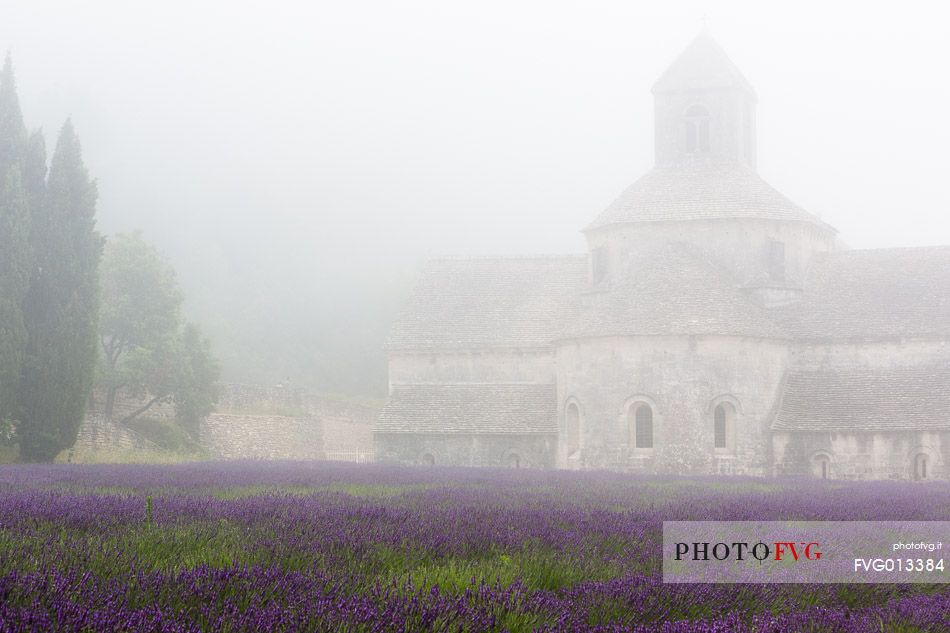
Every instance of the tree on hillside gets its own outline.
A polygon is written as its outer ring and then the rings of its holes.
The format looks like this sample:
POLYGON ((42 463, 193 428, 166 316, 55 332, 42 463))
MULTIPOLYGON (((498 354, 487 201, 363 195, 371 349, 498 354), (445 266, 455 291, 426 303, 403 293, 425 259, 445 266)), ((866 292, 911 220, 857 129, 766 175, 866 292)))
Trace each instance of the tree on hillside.
POLYGON ((114 419, 117 396, 121 393, 135 398, 140 405, 120 419, 120 423, 128 423, 160 403, 174 403, 177 418, 192 435, 196 435, 199 421, 209 414, 217 400, 218 367, 210 352, 210 345, 194 325, 182 324, 180 309, 183 298, 173 269, 161 255, 138 234, 117 236, 107 244, 102 265, 102 310, 100 324, 101 353, 98 385, 105 394, 103 414, 114 419))
POLYGON ((45 194, 41 203, 31 210, 32 219, 31 242, 33 262, 30 286, 24 301, 23 308, 28 337, 18 397, 21 418, 17 430, 21 459, 27 461, 49 461, 60 451, 73 445, 84 415, 94 376, 97 345, 98 307, 98 268, 103 242, 95 227, 96 185, 90 179, 82 160, 81 149, 71 123, 67 121, 60 133, 50 166, 45 194))

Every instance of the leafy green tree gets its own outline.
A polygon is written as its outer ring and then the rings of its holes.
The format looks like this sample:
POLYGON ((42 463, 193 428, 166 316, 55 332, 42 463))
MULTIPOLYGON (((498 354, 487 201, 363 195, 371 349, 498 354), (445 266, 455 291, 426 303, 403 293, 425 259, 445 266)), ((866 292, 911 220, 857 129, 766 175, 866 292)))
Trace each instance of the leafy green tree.
POLYGON ((180 309, 183 298, 173 269, 161 255, 138 234, 116 236, 107 243, 103 257, 101 278, 102 300, 100 323, 100 340, 102 348, 98 383, 105 393, 104 414, 112 419, 117 394, 122 390, 143 392, 148 390, 146 375, 158 371, 160 356, 168 356, 168 349, 174 345, 180 319, 180 309))
POLYGON ((200 422, 213 411, 219 397, 218 381, 220 374, 220 366, 212 353, 210 340, 203 336, 196 325, 190 323, 185 325, 181 337, 182 360, 175 401, 177 419, 184 429, 188 431, 194 439, 198 437, 200 422))
POLYGON ((141 404, 118 421, 127 424, 159 403, 172 403, 182 426, 196 437, 199 422, 212 411, 218 396, 218 365, 211 353, 210 344, 192 324, 181 325, 180 309, 183 298, 173 269, 157 251, 137 234, 117 236, 107 244, 102 265, 102 310, 100 324, 101 353, 99 384, 105 395, 103 413, 113 419, 117 396, 121 393, 133 397, 141 404))
POLYGON ((41 203, 32 209, 31 243, 33 255, 31 282, 23 306, 28 338, 18 397, 21 416, 17 431, 23 461, 50 461, 61 450, 72 446, 83 418, 94 378, 98 336, 98 268, 104 241, 95 229, 96 185, 90 179, 82 160, 81 149, 71 122, 67 121, 60 133, 50 166, 45 195, 41 203))

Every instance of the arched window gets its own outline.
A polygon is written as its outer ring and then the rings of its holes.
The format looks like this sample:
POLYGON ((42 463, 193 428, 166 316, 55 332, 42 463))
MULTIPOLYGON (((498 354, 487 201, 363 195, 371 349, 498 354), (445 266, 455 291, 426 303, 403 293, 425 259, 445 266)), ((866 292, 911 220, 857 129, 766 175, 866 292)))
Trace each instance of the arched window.
POLYGON ((913 468, 913 475, 915 480, 924 480, 928 478, 928 456, 924 453, 919 453, 914 457, 913 468))
POLYGON ((580 449, 580 440, 581 436, 580 427, 580 414, 578 405, 574 402, 570 402, 565 409, 565 422, 566 430, 567 452, 568 457, 577 453, 580 449))
POLYGON ((435 464, 435 459, 433 455, 429 453, 424 453, 420 458, 420 463, 424 465, 431 466, 435 464))
POLYGON ((821 453, 816 455, 812 459, 812 469, 813 475, 822 479, 828 479, 831 477, 830 462, 830 456, 821 453))
POLYGON ((628 418, 632 417, 631 432, 634 447, 640 449, 648 449, 653 448, 654 444, 653 417, 653 413, 652 409, 648 404, 640 403, 631 408, 628 418))
POLYGON ((718 449, 723 449, 727 448, 727 427, 726 412, 724 406, 720 404, 715 407, 714 418, 714 446, 718 449))
POLYGON ((690 153, 705 152, 709 152, 710 142, 710 116, 708 110, 701 105, 696 104, 687 109, 685 117, 686 135, 686 151, 690 153))
POLYGON ((731 401, 720 401, 713 409, 713 442, 714 448, 717 453, 730 453, 735 451, 736 445, 736 405, 731 401))
POLYGON ((511 452, 507 457, 506 461, 506 465, 510 468, 516 469, 520 468, 520 457, 517 453, 511 452))

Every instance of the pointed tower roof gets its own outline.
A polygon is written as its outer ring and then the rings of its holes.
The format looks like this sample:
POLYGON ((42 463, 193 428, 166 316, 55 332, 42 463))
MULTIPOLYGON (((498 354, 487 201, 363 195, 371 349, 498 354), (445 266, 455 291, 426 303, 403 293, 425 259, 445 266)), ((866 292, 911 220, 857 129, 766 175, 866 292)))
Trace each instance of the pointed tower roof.
POLYGON ((683 90, 694 90, 724 88, 737 88, 746 91, 754 97, 755 92, 752 86, 705 28, 699 34, 656 81, 653 87, 653 94, 683 90))

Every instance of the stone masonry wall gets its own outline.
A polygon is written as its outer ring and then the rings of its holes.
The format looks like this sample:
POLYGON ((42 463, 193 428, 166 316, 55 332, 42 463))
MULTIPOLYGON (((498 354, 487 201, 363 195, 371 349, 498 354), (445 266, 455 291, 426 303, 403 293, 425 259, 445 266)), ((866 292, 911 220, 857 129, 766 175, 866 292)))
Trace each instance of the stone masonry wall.
POLYGON ((303 418, 275 415, 254 415, 214 413, 207 419, 202 428, 201 440, 215 458, 226 459, 320 459, 324 458, 322 422, 314 418, 303 418))
MULTIPOLYGON (((224 384, 217 409, 202 424, 200 440, 214 459, 325 459, 366 462, 373 460, 372 425, 378 412, 376 407, 309 394, 305 390, 292 387, 224 384)), ((157 448, 132 430, 104 418, 101 413, 105 398, 103 393, 96 393, 91 400, 89 412, 81 427, 75 450, 92 449, 137 450, 157 448)), ((140 407, 146 400, 125 395, 117 398, 113 418, 119 419, 140 407)), ((152 418, 172 419, 175 414, 173 405, 160 402, 143 415, 152 418)))
POLYGON ((536 434, 528 435, 509 434, 501 435, 427 434, 378 434, 376 438, 377 460, 410 464, 423 464, 490 467, 551 468, 555 466, 554 458, 557 439, 555 435, 536 434))
POLYGON ((373 461, 372 425, 378 412, 375 407, 312 395, 302 389, 284 386, 267 386, 230 384, 224 386, 217 411, 209 416, 202 429, 202 441, 213 457, 224 459, 326 459, 364 462, 373 461))
POLYGON ((87 415, 80 427, 76 442, 73 447, 73 451, 100 450, 151 450, 155 448, 154 444, 128 428, 121 426, 101 416, 95 415, 87 415))

